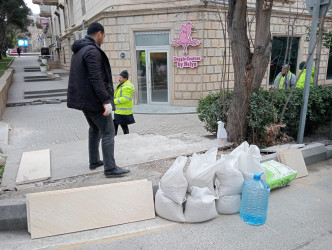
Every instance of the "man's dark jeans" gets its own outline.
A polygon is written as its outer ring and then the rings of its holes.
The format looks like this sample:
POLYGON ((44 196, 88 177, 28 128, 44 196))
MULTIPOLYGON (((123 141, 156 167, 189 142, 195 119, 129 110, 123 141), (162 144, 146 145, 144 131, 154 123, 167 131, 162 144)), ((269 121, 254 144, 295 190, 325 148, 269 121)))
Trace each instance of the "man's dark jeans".
POLYGON ((113 169, 116 165, 114 157, 114 134, 115 136, 114 126, 112 118, 112 115, 106 116, 108 117, 103 116, 103 112, 96 112, 98 113, 87 111, 83 111, 84 114, 90 127, 89 130, 89 163, 91 164, 96 163, 100 161, 99 146, 100 140, 102 140, 102 150, 104 165, 104 170, 109 170, 113 169))

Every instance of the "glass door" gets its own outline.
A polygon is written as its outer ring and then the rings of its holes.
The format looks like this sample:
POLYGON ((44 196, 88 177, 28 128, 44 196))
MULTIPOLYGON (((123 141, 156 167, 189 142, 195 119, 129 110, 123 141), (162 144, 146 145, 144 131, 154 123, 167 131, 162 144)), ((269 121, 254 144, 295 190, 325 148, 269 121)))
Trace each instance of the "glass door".
POLYGON ((146 67, 146 54, 145 50, 137 50, 136 54, 137 62, 137 70, 138 90, 138 103, 141 104, 147 104, 148 100, 147 99, 147 86, 146 67))
POLYGON ((168 53, 161 51, 148 51, 149 67, 148 66, 149 75, 148 79, 149 95, 149 99, 150 103, 169 103, 168 72, 168 53))
POLYGON ((150 50, 137 50, 137 68, 138 90, 138 100, 139 104, 169 104, 169 80, 168 57, 169 53, 168 50, 150 50))

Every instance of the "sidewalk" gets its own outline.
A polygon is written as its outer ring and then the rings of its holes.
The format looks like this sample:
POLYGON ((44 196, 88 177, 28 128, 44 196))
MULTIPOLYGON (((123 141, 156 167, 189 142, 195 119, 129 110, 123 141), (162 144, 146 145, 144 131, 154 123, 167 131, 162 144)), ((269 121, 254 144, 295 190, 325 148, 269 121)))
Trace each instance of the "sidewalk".
MULTIPOLYGON (((2 121, 9 124, 11 129, 9 143, 4 149, 8 155, 5 171, 1 186, 5 189, 12 190, 16 188, 15 181, 22 153, 24 152, 50 148, 51 152, 51 180, 55 180, 90 173, 88 166, 87 134, 88 126, 82 112, 66 108, 66 102, 56 104, 19 106, 7 107, 2 121)), ((130 126, 130 135, 122 135, 121 127, 115 141, 115 153, 117 164, 122 167, 126 167, 136 164, 202 151, 216 145, 216 141, 206 138, 208 134, 194 112, 196 107, 177 107, 162 105, 135 105, 135 115, 136 123, 130 126), (126 147, 126 152, 120 149, 126 147), (132 152, 129 157, 127 152, 132 152), (164 114, 172 114, 171 117, 164 114)), ((24 67, 38 65, 37 57, 15 58, 12 66, 15 70, 13 83, 9 91, 7 103, 24 103, 28 100, 23 98, 23 93, 28 90, 52 90, 67 87, 68 74, 64 74, 59 81, 24 82, 24 76, 39 75, 46 74, 39 72, 24 72, 24 67)), ((130 175, 135 179, 135 172, 130 175)))
MULTIPOLYGON (((39 192, 45 190, 51 190, 124 181, 147 178, 153 181, 155 188, 160 178, 167 170, 178 155, 189 155, 195 152, 203 152, 217 145, 216 140, 207 132, 195 113, 195 107, 175 107, 163 105, 138 105, 134 107, 135 124, 129 126, 130 135, 123 135, 120 127, 119 134, 115 139, 115 156, 118 165, 131 170, 130 174, 123 178, 107 179, 103 176, 102 168, 91 172, 88 167, 88 125, 81 111, 68 109, 65 102, 56 104, 31 105, 7 107, 1 121, 8 124, 10 128, 9 144, 2 146, 4 153, 8 154, 8 158, 0 189, 9 190, 0 200, 7 200, 14 197, 8 204, 19 204, 21 210, 25 208, 25 201, 16 198, 24 198, 24 194, 31 192, 39 192), (21 185, 15 185, 16 178, 23 152, 35 151, 42 149, 51 149, 51 179, 47 181, 21 185), (125 147, 127 152, 122 152, 125 147)), ((23 57, 15 59, 12 65, 15 70, 13 83, 9 91, 8 103, 22 103, 26 102, 23 96, 24 91, 31 90, 49 90, 67 87, 68 76, 64 75, 60 81, 30 82, 23 82, 24 76, 42 74, 38 72, 24 72, 23 68, 27 65, 31 66, 38 65, 37 57, 23 57)), ((326 154, 321 149, 326 147, 318 145, 319 150, 312 149, 314 155, 318 156, 315 160, 319 161, 326 154)), ((268 157, 276 157, 272 155, 268 157)))

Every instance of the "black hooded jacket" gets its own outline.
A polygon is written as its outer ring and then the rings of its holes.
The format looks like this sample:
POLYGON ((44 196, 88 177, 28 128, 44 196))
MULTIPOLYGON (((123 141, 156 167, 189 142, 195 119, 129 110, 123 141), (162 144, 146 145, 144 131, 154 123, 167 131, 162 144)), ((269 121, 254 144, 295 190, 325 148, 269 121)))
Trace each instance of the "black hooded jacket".
POLYGON ((114 92, 111 69, 107 56, 96 43, 94 39, 87 35, 85 38, 74 42, 72 46, 73 55, 72 56, 67 95, 67 107, 85 111, 90 111, 95 112, 104 111, 103 104, 111 103, 114 111, 115 110, 114 99, 114 92))

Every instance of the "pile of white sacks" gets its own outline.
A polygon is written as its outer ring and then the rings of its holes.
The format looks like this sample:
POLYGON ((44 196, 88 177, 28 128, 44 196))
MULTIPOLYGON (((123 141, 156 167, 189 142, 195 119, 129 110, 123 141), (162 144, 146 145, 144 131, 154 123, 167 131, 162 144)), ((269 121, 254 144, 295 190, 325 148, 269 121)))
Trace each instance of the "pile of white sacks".
POLYGON ((155 197, 155 207, 157 215, 166 219, 179 222, 187 222, 192 223, 201 222, 213 219, 220 214, 232 214, 240 212, 242 187, 244 179, 253 178, 254 173, 263 173, 264 171, 260 164, 261 157, 259 148, 254 145, 249 146, 248 142, 244 142, 228 155, 223 155, 217 161, 217 148, 212 148, 204 154, 198 154, 194 153, 190 158, 190 162, 186 172, 184 174, 184 168, 187 162, 188 158, 183 156, 178 157, 173 164, 161 179, 159 184, 159 188, 155 197))

